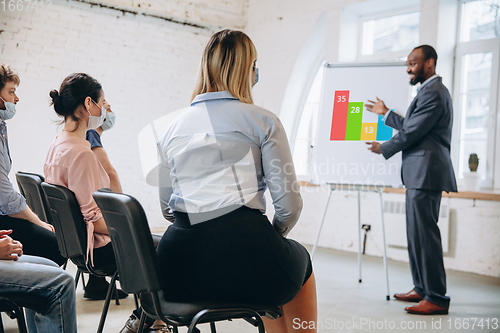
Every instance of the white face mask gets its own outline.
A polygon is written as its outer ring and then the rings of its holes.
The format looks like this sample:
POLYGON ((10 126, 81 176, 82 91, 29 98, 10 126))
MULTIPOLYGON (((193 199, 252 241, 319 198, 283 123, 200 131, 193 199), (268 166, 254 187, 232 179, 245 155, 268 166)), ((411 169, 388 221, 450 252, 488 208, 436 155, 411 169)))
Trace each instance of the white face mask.
POLYGON ((105 131, 110 129, 114 126, 115 120, 115 116, 114 112, 107 112, 105 118, 105 119, 101 127, 105 131))
POLYGON ((4 110, 0 110, 0 118, 5 121, 6 120, 13 118, 16 113, 16 104, 13 104, 15 103, 5 101, 4 99, 0 97, 0 98, 4 103, 6 109, 4 110))
MULTIPOLYGON (((101 115, 99 116, 92 116, 92 115, 89 110, 87 110, 89 114, 89 120, 87 128, 87 130, 94 129, 96 129, 102 125, 106 114, 106 110, 104 107, 100 107, 101 111, 101 115)), ((95 105, 99 107, 99 105, 95 102, 92 99, 92 101, 95 105)))

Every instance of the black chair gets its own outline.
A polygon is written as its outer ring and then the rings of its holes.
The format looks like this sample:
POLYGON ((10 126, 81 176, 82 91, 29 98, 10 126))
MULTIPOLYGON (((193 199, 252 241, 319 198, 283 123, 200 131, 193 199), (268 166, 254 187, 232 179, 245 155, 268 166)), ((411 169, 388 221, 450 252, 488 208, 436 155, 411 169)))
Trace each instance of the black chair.
MULTIPOLYGON (((0 299, 0 312, 4 312, 12 319, 16 319, 17 321, 18 329, 20 333, 28 333, 26 322, 24 314, 24 307, 32 309, 38 312, 43 313, 48 310, 48 304, 45 299, 27 294, 11 293, 13 294, 3 295, 0 299)), ((4 329, 2 320, 0 315, 0 333, 4 333, 4 329)))
POLYGON ((87 232, 85 223, 79 206, 73 192, 62 186, 54 185, 43 182, 42 187, 50 208, 51 217, 56 232, 59 248, 63 257, 70 259, 81 271, 101 277, 112 277, 104 304, 97 333, 102 333, 113 291, 116 297, 116 304, 119 305, 119 300, 116 288, 116 281, 118 278, 118 273, 115 265, 94 267, 87 260, 87 232))
MULTIPOLYGON (((46 180, 43 176, 38 174, 19 171, 16 174, 16 178, 20 192, 25 198, 30 209, 43 221, 53 225, 48 202, 41 185, 46 180)), ((85 287, 84 272, 78 269, 75 278, 75 286, 76 288, 81 275, 84 291, 85 287)), ((66 270, 67 263, 65 263, 62 267, 66 270)))
POLYGON ((21 194, 26 198, 27 204, 31 209, 42 221, 52 224, 50 220, 50 215, 49 211, 48 204, 42 190, 41 183, 45 181, 44 177, 40 175, 33 173, 29 173, 20 171, 16 173, 16 178, 19 188, 21 194))
POLYGON ((159 265, 145 213, 139 202, 131 196, 101 190, 93 193, 95 201, 100 208, 106 222, 111 237, 120 276, 121 286, 127 293, 141 294, 140 300, 143 311, 139 333, 141 332, 147 315, 151 318, 162 320, 173 329, 173 332, 178 333, 178 326, 189 326, 188 333, 199 332, 196 326, 201 323, 210 323, 211 331, 216 332, 215 322, 241 318, 258 328, 260 333, 265 333, 261 315, 274 319, 282 315, 280 308, 275 306, 223 303, 219 302, 206 302, 184 303, 166 301, 160 286, 159 273, 159 265))

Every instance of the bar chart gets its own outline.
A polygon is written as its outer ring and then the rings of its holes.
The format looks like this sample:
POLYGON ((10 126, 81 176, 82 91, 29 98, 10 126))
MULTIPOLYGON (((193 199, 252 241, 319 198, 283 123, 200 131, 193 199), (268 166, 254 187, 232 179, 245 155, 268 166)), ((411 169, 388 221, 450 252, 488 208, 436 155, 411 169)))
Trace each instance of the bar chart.
POLYGON ((393 129, 386 125, 384 117, 368 111, 363 113, 364 102, 353 102, 349 101, 350 90, 335 90, 334 97, 332 121, 330 136, 330 141, 386 141, 391 139, 393 135, 393 129))

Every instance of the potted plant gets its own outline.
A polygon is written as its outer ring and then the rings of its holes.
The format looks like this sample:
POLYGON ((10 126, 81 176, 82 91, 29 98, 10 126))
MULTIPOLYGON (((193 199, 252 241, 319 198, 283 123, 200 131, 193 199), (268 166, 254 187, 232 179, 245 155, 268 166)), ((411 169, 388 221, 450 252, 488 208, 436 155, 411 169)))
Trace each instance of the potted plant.
POLYGON ((475 191, 475 192, 479 191, 481 178, 477 170, 479 163, 479 159, 476 153, 471 153, 468 161, 470 172, 464 172, 464 187, 465 191, 475 191))

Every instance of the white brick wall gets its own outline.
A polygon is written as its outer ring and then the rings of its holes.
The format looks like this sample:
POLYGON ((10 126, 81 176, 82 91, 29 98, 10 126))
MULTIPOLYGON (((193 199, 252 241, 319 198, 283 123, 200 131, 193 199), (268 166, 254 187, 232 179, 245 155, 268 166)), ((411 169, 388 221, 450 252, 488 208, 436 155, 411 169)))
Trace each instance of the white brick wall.
POLYGON ((72 1, 53 0, 53 5, 43 10, 23 12, 4 12, 0 17, 0 61, 10 65, 19 73, 21 84, 18 89, 19 100, 17 116, 8 122, 9 138, 13 163, 11 178, 15 184, 15 171, 20 170, 43 173, 43 164, 49 145, 60 130, 54 121, 58 119, 49 102, 49 90, 56 88, 69 73, 82 71, 91 75, 101 82, 106 96, 117 115, 116 127, 103 134, 102 141, 112 163, 118 171, 125 192, 134 195, 143 204, 152 227, 166 225, 159 208, 157 189, 145 184, 138 154, 137 135, 144 126, 163 115, 189 105, 202 51, 211 33, 150 17, 127 14, 114 10, 72 1))
MULTIPOLYGON (((136 0, 105 0, 97 2, 107 6, 114 6, 118 8, 128 9, 162 16, 173 19, 177 21, 200 25, 206 25, 222 27, 227 26, 241 29, 245 27, 246 19, 247 0, 221 0, 217 1, 209 0, 193 0, 189 1, 183 0, 150 0, 146 1, 136 0)), ((86 0, 78 0, 86 2, 86 0)))

